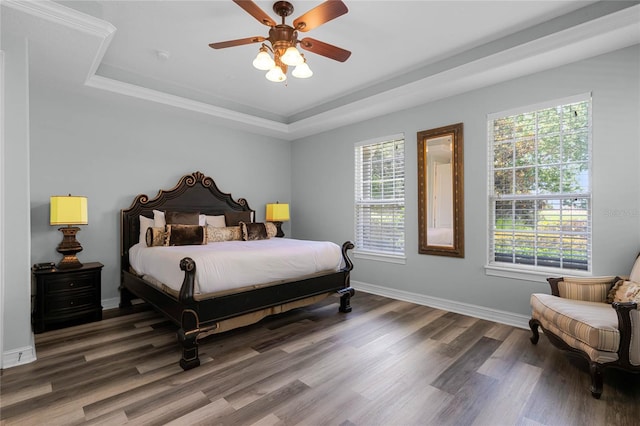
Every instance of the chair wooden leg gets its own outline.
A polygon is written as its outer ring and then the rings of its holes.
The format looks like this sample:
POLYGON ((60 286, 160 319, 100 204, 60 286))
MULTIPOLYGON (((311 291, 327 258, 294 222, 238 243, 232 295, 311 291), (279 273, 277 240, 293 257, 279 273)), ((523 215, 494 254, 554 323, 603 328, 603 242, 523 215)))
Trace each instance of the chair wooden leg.
POLYGON ((593 397, 599 400, 603 391, 603 382, 602 369, 599 363, 594 362, 590 362, 590 373, 592 382, 590 389, 593 397))
POLYGON ((530 340, 533 344, 537 344, 539 340, 539 333, 538 328, 539 324, 536 320, 532 319, 529 322, 530 327, 532 332, 532 337, 531 335, 530 340))

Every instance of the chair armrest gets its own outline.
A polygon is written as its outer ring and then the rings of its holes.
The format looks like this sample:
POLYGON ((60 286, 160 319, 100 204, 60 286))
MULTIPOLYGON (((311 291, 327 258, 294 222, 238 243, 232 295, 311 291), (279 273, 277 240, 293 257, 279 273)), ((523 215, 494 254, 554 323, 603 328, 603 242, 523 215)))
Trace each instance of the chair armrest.
MULTIPOLYGON (((619 361, 624 367, 632 367, 631 361, 635 364, 636 369, 640 360, 640 354, 631 354, 631 340, 640 339, 640 328, 637 323, 634 329, 634 322, 631 317, 632 313, 631 311, 638 311, 638 304, 635 302, 613 302, 612 306, 616 311, 618 318, 618 328, 620 335, 620 341, 618 353, 619 361)), ((636 323, 640 316, 640 312, 636 318, 636 323)))
MULTIPOLYGON (((592 285, 599 286, 604 284, 608 286, 608 290, 621 278, 618 276, 602 276, 598 277, 577 278, 569 277, 546 278, 551 288, 552 295, 560 297, 559 283, 566 279, 567 281, 571 280, 579 283, 586 286, 592 285)), ((582 299, 578 298, 577 300, 589 300, 587 299, 582 299)))

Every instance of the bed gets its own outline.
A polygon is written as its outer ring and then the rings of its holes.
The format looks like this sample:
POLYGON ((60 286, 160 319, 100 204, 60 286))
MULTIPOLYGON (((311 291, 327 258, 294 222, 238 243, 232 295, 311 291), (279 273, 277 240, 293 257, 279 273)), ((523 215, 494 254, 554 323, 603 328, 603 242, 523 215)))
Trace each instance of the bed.
POLYGON ((254 323, 267 316, 316 303, 331 295, 339 296, 339 312, 346 313, 351 311, 350 299, 356 293, 350 286, 350 275, 353 265, 346 252, 354 247, 350 241, 343 243, 341 247, 329 242, 313 242, 273 237, 254 241, 225 241, 205 243, 197 246, 183 245, 166 247, 154 246, 155 231, 162 233, 162 228, 157 225, 159 212, 179 212, 186 215, 199 215, 202 226, 190 226, 199 230, 210 229, 208 220, 237 215, 250 218, 251 225, 241 222, 244 230, 262 225, 255 222, 255 213, 244 198, 234 200, 230 194, 219 190, 213 179, 200 172, 195 172, 181 178, 173 189, 161 190, 153 199, 144 194, 136 196, 129 208, 121 210, 121 269, 120 308, 131 307, 133 299, 142 299, 179 326, 177 333, 182 350, 180 365, 185 371, 201 364, 198 355, 198 340, 207 336, 254 323), (228 272, 245 271, 241 277, 207 273, 217 267, 208 264, 214 258, 228 262, 217 268, 228 272), (249 265, 264 256, 267 267, 249 265), (298 259, 290 253, 311 250, 298 259), (148 245, 143 240, 143 235, 150 238, 148 245), (238 259, 239 264, 233 263, 232 254, 238 259), (339 258, 336 263, 336 248, 339 258), (151 226, 155 213, 155 223, 151 226))

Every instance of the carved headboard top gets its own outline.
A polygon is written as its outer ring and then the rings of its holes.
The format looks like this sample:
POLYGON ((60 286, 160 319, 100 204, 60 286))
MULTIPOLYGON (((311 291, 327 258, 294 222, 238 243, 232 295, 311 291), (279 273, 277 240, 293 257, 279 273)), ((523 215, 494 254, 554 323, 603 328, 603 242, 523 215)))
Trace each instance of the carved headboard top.
POLYGON ((196 212, 207 215, 222 215, 226 211, 248 211, 255 212, 249 206, 247 201, 243 198, 234 201, 230 193, 220 191, 212 178, 198 171, 191 174, 184 175, 171 190, 160 190, 153 199, 144 194, 137 195, 129 208, 121 210, 121 269, 129 270, 129 248, 139 242, 139 215, 153 218, 153 210, 168 210, 186 212, 196 212))

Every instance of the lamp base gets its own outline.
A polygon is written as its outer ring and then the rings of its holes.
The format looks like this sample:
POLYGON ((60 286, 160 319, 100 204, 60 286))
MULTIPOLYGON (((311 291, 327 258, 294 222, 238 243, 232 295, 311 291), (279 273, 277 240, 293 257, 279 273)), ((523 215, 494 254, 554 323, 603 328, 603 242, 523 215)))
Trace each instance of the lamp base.
POLYGON ((276 226, 277 230, 277 232, 275 236, 281 238, 285 236, 284 231, 283 233, 282 226, 283 222, 279 221, 273 221, 272 223, 276 226))
POLYGON ((58 245, 57 250, 59 253, 63 254, 63 259, 55 266, 59 269, 74 269, 82 267, 83 265, 77 258, 76 254, 82 251, 83 249, 80 243, 76 240, 76 235, 80 228, 70 226, 58 228, 63 234, 63 241, 58 245))

